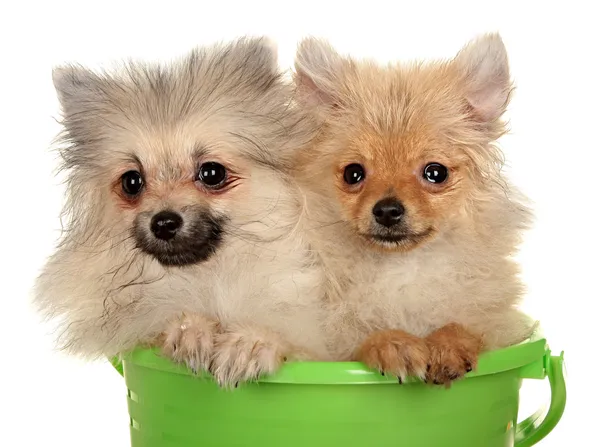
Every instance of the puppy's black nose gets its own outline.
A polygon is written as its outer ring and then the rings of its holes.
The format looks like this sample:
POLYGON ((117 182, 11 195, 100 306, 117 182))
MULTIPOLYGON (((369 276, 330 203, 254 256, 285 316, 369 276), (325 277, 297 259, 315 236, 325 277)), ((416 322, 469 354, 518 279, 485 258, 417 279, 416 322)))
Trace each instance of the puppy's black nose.
POLYGON ((183 225, 183 220, 180 215, 171 211, 162 211, 153 216, 150 224, 151 230, 158 239, 167 240, 174 238, 178 230, 183 225))
POLYGON ((381 200, 374 205, 372 212, 375 218, 376 222, 386 227, 390 227, 400 222, 405 211, 405 209, 401 203, 395 198, 387 198, 381 200))

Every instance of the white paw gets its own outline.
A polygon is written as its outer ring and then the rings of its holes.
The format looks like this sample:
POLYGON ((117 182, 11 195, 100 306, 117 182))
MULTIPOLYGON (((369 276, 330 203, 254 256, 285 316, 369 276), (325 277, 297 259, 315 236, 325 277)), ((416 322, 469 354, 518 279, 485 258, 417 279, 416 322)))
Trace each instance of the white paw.
POLYGON ((210 319, 198 314, 190 314, 174 320, 171 322, 161 338, 163 352, 166 356, 175 361, 181 363, 185 363, 195 374, 201 370, 208 370, 211 358, 213 354, 215 337, 219 330, 219 324, 217 321, 210 319))
POLYGON ((236 387, 241 382, 256 380, 262 376, 272 374, 277 371, 282 363, 286 360, 283 352, 283 348, 276 338, 251 331, 240 330, 222 333, 217 335, 211 368, 211 372, 221 387, 229 388, 236 387))

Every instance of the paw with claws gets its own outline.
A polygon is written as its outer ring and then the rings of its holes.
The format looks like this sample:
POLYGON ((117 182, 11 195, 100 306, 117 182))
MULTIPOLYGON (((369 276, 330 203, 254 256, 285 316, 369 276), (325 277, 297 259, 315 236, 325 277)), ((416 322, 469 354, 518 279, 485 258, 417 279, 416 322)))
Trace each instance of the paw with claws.
POLYGON ((204 370, 208 370, 214 349, 214 344, 215 338, 220 329, 219 323, 215 320, 206 317, 200 314, 186 314, 179 318, 172 320, 167 328, 160 336, 160 345, 164 354, 165 355, 176 362, 185 364, 195 373, 204 370))
POLYGON ((403 383, 409 376, 424 379, 429 355, 429 351, 424 339, 413 336, 401 330, 386 330, 376 332, 370 335, 357 351, 355 359, 362 362, 371 368, 379 370, 383 374, 392 374, 398 377, 399 383, 403 383))
POLYGON ((435 331, 426 338, 429 355, 426 377, 426 382, 438 385, 444 385, 448 387, 452 382, 461 378, 476 367, 478 358, 482 348, 482 338, 470 332, 462 326, 454 323, 445 326, 435 331))
POLYGON ((286 359, 284 352, 284 347, 276 335, 249 327, 236 327, 219 334, 216 339, 214 353, 210 371, 222 388, 235 388, 242 382, 258 380, 261 376, 274 374, 286 359))

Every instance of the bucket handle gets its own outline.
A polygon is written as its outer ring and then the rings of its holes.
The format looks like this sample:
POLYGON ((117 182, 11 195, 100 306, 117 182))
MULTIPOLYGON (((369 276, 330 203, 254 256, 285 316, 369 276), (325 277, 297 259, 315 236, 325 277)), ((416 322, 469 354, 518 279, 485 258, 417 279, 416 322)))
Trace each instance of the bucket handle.
POLYGON ((124 375, 123 370, 123 365, 122 361, 119 356, 116 356, 109 359, 109 360, 111 364, 120 375, 122 376, 124 375))
POLYGON ((530 447, 536 444, 549 434, 553 430, 560 420, 563 414, 566 403, 566 391, 564 367, 564 352, 559 356, 549 356, 545 359, 547 363, 546 369, 551 391, 551 400, 547 411, 543 408, 539 410, 534 414, 517 425, 516 430, 514 447, 530 447))

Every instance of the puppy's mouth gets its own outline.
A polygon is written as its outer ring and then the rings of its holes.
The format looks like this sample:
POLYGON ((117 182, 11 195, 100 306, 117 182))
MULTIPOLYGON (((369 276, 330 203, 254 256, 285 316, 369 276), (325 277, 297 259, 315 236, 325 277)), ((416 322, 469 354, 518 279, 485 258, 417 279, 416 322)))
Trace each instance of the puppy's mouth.
POLYGON ((216 219, 206 216, 197 216, 184 226, 175 236, 168 240, 158 238, 144 225, 137 222, 134 226, 133 232, 137 248, 156 259, 162 266, 178 267, 196 264, 208 260, 217 250, 222 240, 224 219, 216 219))
POLYGON ((394 232, 395 231, 377 232, 366 233, 360 234, 366 239, 377 244, 392 248, 397 247, 404 247, 416 245, 429 237, 433 232, 433 228, 430 227, 421 232, 415 232, 402 230, 394 232))

